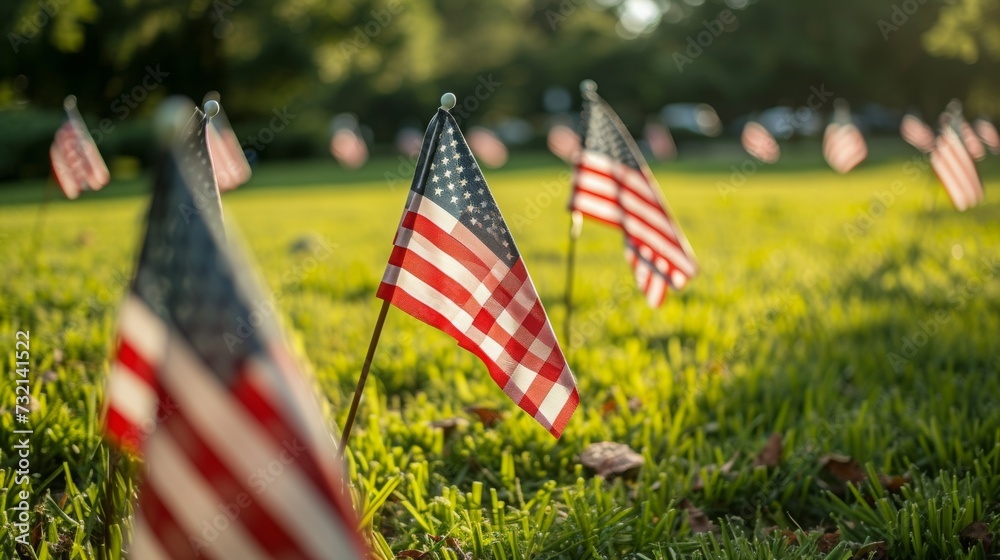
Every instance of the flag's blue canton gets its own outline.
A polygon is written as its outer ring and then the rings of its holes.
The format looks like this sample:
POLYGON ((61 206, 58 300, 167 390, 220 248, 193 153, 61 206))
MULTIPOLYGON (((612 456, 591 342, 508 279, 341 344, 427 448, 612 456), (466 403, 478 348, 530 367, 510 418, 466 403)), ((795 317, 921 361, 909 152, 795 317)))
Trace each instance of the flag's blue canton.
POLYGON ((157 315, 187 340, 213 372, 225 380, 232 380, 240 363, 250 355, 261 351, 260 333, 253 333, 230 350, 220 333, 243 334, 250 319, 251 309, 239 297, 231 262, 223 253, 216 207, 196 205, 195 193, 214 189, 213 175, 207 157, 203 123, 187 136, 184 146, 177 146, 164 157, 165 171, 159 175, 149 213, 147 231, 132 289, 157 315))
POLYGON ((597 98, 584 106, 583 124, 581 133, 584 149, 609 156, 611 159, 636 170, 642 170, 630 146, 628 141, 620 131, 625 126, 618 123, 617 119, 601 99, 597 98))
POLYGON ((432 122, 427 134, 438 134, 429 145, 434 147, 434 152, 428 155, 429 165, 425 183, 419 193, 431 200, 454 216, 477 236, 499 258, 510 266, 518 260, 519 253, 507 226, 460 129, 451 114, 441 108, 437 117, 437 123, 432 122))

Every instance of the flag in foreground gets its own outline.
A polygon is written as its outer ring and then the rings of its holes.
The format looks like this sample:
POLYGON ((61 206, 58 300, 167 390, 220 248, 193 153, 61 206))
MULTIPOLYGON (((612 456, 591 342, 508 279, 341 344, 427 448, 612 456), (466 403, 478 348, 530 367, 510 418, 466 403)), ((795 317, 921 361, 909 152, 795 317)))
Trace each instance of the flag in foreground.
POLYGON ((76 97, 68 96, 64 104, 66 118, 56 133, 50 148, 50 159, 54 177, 67 198, 76 199, 82 191, 100 189, 108 183, 110 176, 108 169, 76 106, 76 97))
POLYGON ((543 307, 508 228, 453 115, 441 108, 428 126, 407 203, 394 242, 394 247, 377 295, 416 318, 449 334, 464 348, 476 354, 486 365, 492 378, 515 403, 558 438, 579 403, 575 379, 565 359, 543 307))
POLYGON ((142 453, 148 469, 140 491, 129 557, 136 560, 243 559, 361 559, 364 554, 351 506, 341 492, 339 458, 320 412, 292 358, 286 352, 272 319, 256 305, 267 300, 249 286, 247 271, 236 252, 226 246, 219 223, 203 217, 201 212, 185 215, 180 208, 194 206, 196 189, 212 182, 202 119, 164 158, 159 169, 135 278, 124 303, 119 326, 120 343, 107 390, 106 432, 112 441, 142 453))
POLYGON ((697 271, 694 255, 681 229, 674 221, 656 183, 631 135, 609 105, 592 90, 585 93, 582 139, 584 147, 574 175, 570 209, 622 229, 625 237, 626 258, 632 267, 638 284, 651 308, 659 307, 666 298, 668 285, 680 290, 697 271))
POLYGON ((780 149, 773 135, 761 124, 754 121, 749 121, 744 128, 741 137, 741 143, 745 150, 753 157, 764 163, 773 164, 777 162, 780 156, 780 149))
POLYGON ((929 153, 934 149, 935 141, 935 135, 933 129, 919 118, 912 114, 908 114, 903 117, 900 127, 900 132, 903 139, 912 146, 925 153, 929 153))
POLYGON ((233 130, 225 113, 220 106, 219 113, 209 119, 207 134, 207 142, 217 185, 220 192, 226 192, 234 189, 245 183, 250 179, 252 172, 241 145, 233 130))
POLYGON ((957 210, 962 211, 975 206, 983 200, 983 190, 981 180, 975 166, 974 160, 961 136, 961 126, 963 122, 956 114, 946 117, 942 131, 936 142, 934 150, 931 152, 930 163, 957 210))

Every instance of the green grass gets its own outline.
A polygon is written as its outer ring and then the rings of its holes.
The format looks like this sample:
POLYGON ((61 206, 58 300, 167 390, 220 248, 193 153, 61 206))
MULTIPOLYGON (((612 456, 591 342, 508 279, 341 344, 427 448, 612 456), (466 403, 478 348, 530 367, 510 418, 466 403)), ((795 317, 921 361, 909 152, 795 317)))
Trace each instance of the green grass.
MULTIPOLYGON (((378 557, 390 558, 404 550, 432 551, 428 558, 460 558, 454 544, 477 559, 539 558, 852 558, 865 544, 880 542, 891 558, 988 558, 982 546, 961 541, 960 532, 973 521, 986 521, 995 536, 1000 528, 1000 281, 981 261, 1000 258, 1000 207, 991 188, 1000 184, 997 163, 987 170, 989 204, 959 215, 924 173, 912 173, 905 159, 888 159, 843 177, 813 165, 759 171, 725 199, 716 184, 730 180, 727 165, 661 167, 656 173, 701 262, 702 274, 658 310, 648 309, 635 291, 616 231, 588 222, 580 244, 572 348, 567 349, 583 402, 559 441, 510 403, 477 360, 446 336, 391 309, 350 447, 350 474, 363 528, 378 557), (646 462, 634 477, 604 481, 588 472, 576 458, 589 443, 608 440, 629 444, 646 462), (820 459, 833 452, 857 459, 867 480, 844 485, 824 471, 820 459), (754 466, 754 458, 774 431, 785 439, 779 466, 754 466), (896 182, 895 201, 869 224, 858 216, 896 182), (467 406, 497 407, 505 418, 489 428, 465 411, 467 406), (699 533, 686 505, 705 511, 715 530, 699 533), (448 433, 429 424, 452 416, 470 421, 448 433), (890 493, 877 478, 906 474, 906 485, 890 493)), ((0 338, 6 346, 0 390, 0 557, 118 558, 137 465, 126 463, 112 484, 107 483, 109 451, 100 440, 100 406, 116 312, 130 272, 146 200, 136 182, 72 202, 57 201, 47 209, 42 250, 30 252, 39 183, 0 190, 0 338), (18 488, 14 483, 14 332, 31 329, 33 550, 14 548, 12 521, 18 488)), ((275 296, 293 348, 308 359, 330 412, 331 429, 343 423, 379 305, 374 297, 405 196, 408 177, 392 190, 384 179, 399 162, 381 163, 360 175, 345 175, 328 165, 263 168, 254 183, 223 200, 275 296), (334 250, 326 259, 288 250, 301 237, 326 238, 334 250)), ((486 174, 552 319, 561 332, 568 217, 563 209, 568 189, 562 168, 540 159, 534 164, 486 174)))

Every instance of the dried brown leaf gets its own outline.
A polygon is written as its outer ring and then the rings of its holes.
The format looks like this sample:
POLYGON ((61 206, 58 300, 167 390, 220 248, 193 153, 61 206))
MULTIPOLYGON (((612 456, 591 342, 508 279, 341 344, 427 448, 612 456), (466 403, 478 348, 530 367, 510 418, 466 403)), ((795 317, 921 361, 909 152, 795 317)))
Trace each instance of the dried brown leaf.
POLYGON ((909 474, 905 474, 900 476, 883 475, 879 475, 879 480, 883 487, 891 493, 896 495, 900 492, 902 487, 910 483, 913 480, 909 474))
POLYGON ((690 528, 693 533, 702 533, 713 532, 717 529, 705 513, 686 499, 679 503, 679 507, 685 510, 688 515, 688 523, 690 528))
POLYGON ((465 408, 466 412, 475 415, 482 424, 487 428, 492 427, 498 423, 504 418, 502 412, 495 408, 476 406, 470 406, 465 408))
POLYGON ((590 445, 581 453, 579 459, 582 464, 604 478, 615 475, 623 476, 639 469, 644 464, 644 458, 626 445, 614 442, 598 442, 590 445))
POLYGON ((776 467, 780 465, 782 457, 783 447, 782 443, 783 439, 781 434, 774 432, 769 438, 762 451, 754 458, 754 466, 776 467))
POLYGON ((834 454, 829 454, 822 457, 820 460, 821 465, 827 473, 840 482, 851 482, 856 483, 861 482, 867 479, 867 475, 861 468, 858 462, 849 456, 834 454))
POLYGON ((988 524, 982 521, 975 521, 964 528, 960 533, 960 539, 963 545, 968 549, 973 548, 977 543, 982 543, 984 551, 990 553, 993 540, 993 536, 990 531, 988 524))
POLYGON ((459 428, 464 428, 470 423, 465 418, 457 417, 450 417, 429 422, 429 427, 436 429, 442 429, 444 433, 444 438, 447 439, 459 428))
POLYGON ((839 544, 841 539, 839 529, 838 531, 821 535, 817 541, 817 551, 824 553, 829 553, 839 544))
POLYGON ((398 559, 400 558, 417 559, 419 560, 427 557, 427 553, 416 550, 408 549, 397 553, 396 558, 398 559))

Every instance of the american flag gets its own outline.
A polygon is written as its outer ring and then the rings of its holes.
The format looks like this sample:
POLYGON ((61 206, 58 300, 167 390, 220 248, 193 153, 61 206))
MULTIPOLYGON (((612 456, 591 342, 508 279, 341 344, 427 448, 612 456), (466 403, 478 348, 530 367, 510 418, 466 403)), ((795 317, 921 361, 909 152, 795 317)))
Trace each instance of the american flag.
POLYGON ((660 123, 652 120, 647 122, 644 128, 644 137, 654 158, 660 160, 671 160, 677 157, 677 148, 673 138, 668 128, 660 123))
POLYGON ((140 490, 129 557, 138 560, 188 560, 193 558, 288 559, 361 559, 365 548, 356 530, 353 510, 343 492, 339 458, 323 417, 302 375, 282 343, 275 322, 259 303, 267 301, 250 283, 241 256, 222 240, 221 223, 200 212, 185 215, 183 208, 193 208, 198 191, 215 191, 202 120, 164 156, 158 173, 136 274, 121 311, 118 348, 106 393, 105 431, 114 443, 141 452, 148 468, 140 490))
POLYGON ((900 132, 903 139, 912 146, 925 153, 929 153, 934 149, 935 141, 935 135, 933 129, 917 117, 911 114, 908 114, 903 117, 900 127, 900 132))
POLYGON ((632 267, 638 284, 651 308, 659 307, 666 298, 668 285, 680 290, 697 271, 694 255, 681 229, 674 221, 656 183, 632 137, 610 106, 594 92, 588 92, 585 99, 582 134, 584 146, 573 181, 570 209, 622 229, 625 237, 626 259, 632 267))
POLYGON ((960 117, 960 126, 961 136, 967 150, 974 160, 979 161, 986 157, 986 151, 983 143, 971 125, 964 119, 964 118, 960 117))
POLYGON ((823 151, 824 157, 830 166, 839 173, 846 174, 864 161, 868 154, 867 145, 863 136, 857 126, 852 123, 845 123, 833 122, 826 128, 823 140, 823 151))
POLYGON ((409 196, 394 242, 394 247, 377 295, 416 318, 447 333, 486 364, 492 378, 515 403, 558 438, 579 403, 576 382, 557 341, 548 318, 508 228, 453 115, 441 108, 427 128, 409 196))
POLYGON ((555 124, 550 129, 547 136, 547 146, 552 153, 567 163, 575 165, 581 149, 581 143, 580 136, 571 128, 564 124, 555 124))
POLYGON ((50 148, 50 160, 55 179, 67 198, 76 199, 82 191, 100 189, 108 183, 110 176, 108 169, 98 150, 96 145, 76 107, 75 97, 68 96, 65 103, 66 118, 56 133, 50 148))
POLYGON ((751 121, 746 124, 741 135, 741 141, 744 148, 751 156, 765 163, 772 164, 777 162, 780 156, 780 149, 774 137, 764 126, 757 122, 751 121))
POLYGON ((211 118, 208 126, 208 146, 215 175, 215 180, 220 192, 226 192, 234 189, 245 183, 250 179, 252 172, 241 145, 232 128, 222 108, 216 116, 211 118))
POLYGON ((962 120, 957 115, 947 118, 930 157, 931 165, 956 208, 960 211, 973 207, 983 200, 983 190, 981 180, 975 166, 975 163, 960 134, 962 120))
POLYGON ((982 141, 994 155, 1000 155, 1000 134, 992 122, 984 118, 978 118, 975 123, 975 128, 976 132, 982 141))

